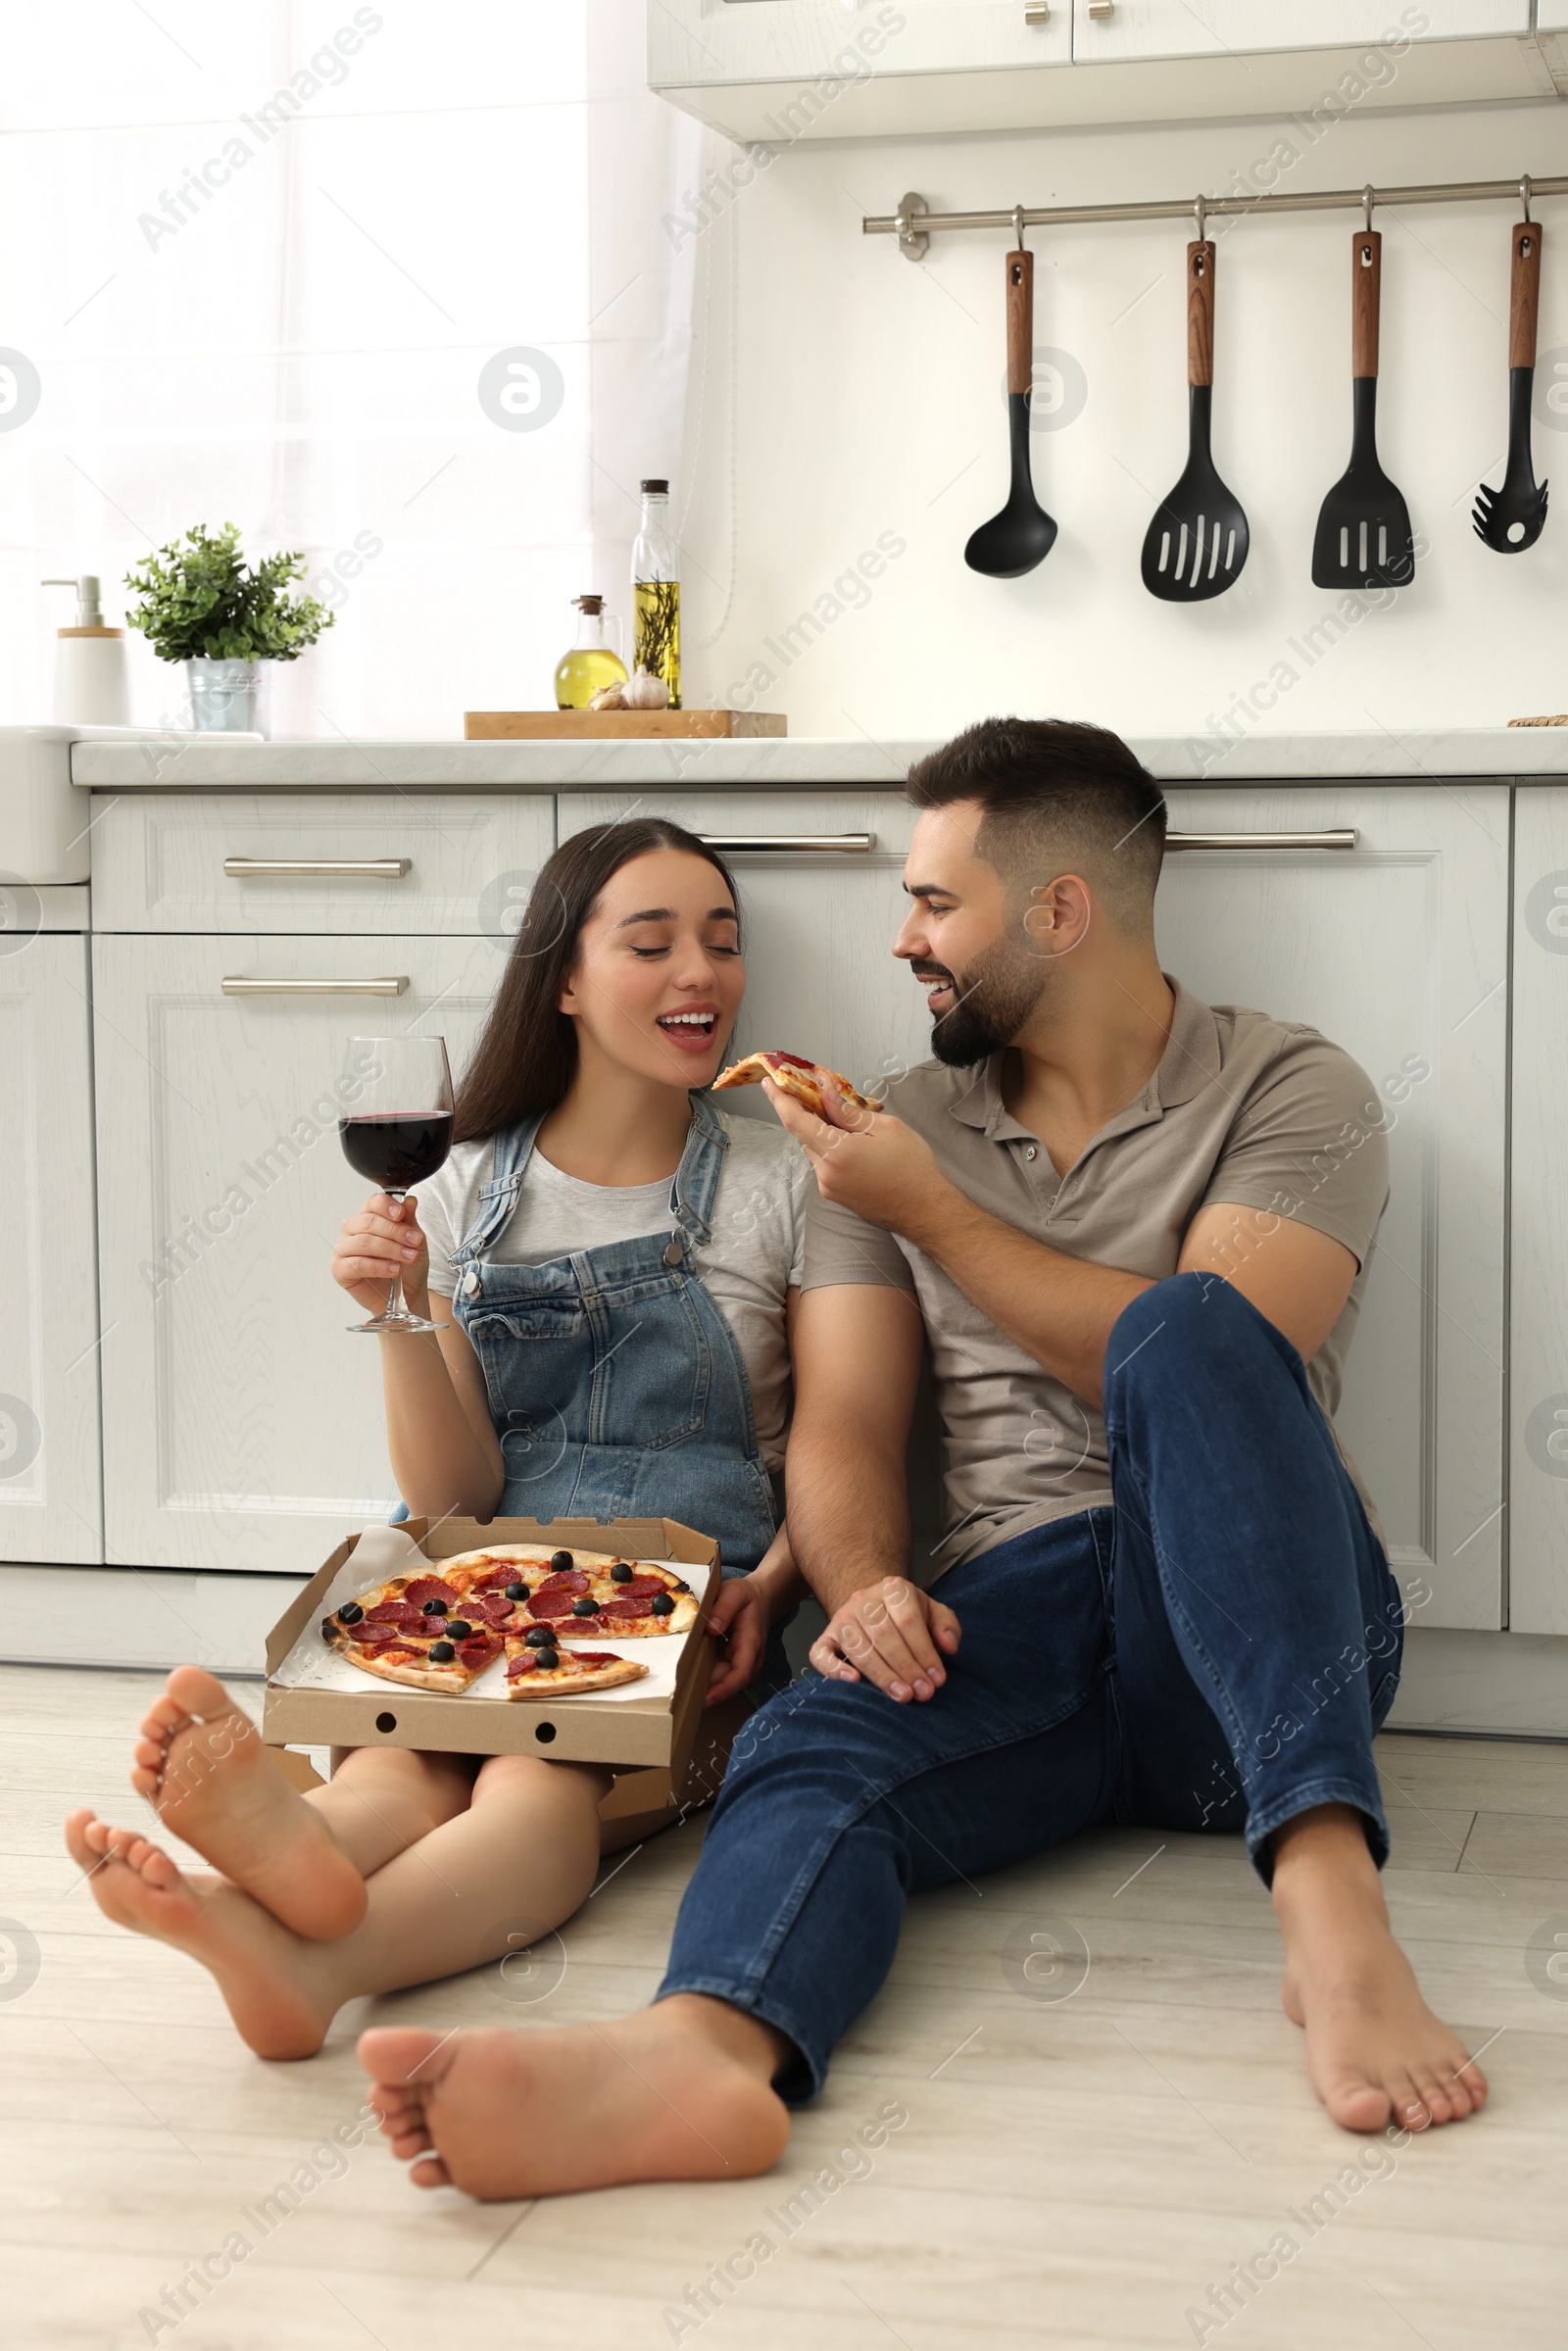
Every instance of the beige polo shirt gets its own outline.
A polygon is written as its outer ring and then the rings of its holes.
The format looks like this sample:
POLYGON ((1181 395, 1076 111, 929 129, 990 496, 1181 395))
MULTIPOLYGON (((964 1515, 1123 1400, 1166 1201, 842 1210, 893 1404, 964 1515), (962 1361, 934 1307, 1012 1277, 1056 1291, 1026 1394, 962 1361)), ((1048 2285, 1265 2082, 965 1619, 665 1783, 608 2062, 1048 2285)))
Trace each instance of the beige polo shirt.
MULTIPOLYGON (((1176 1003, 1168 1045, 1145 1090, 1098 1131, 1067 1174, 1059 1179, 1044 1147, 1003 1104, 1000 1054, 965 1070, 926 1062, 893 1088, 887 1107, 926 1137, 948 1176, 979 1206, 1058 1251, 1157 1280, 1173 1274, 1189 1224, 1207 1202, 1229 1202, 1291 1217, 1330 1236, 1352 1252, 1359 1266, 1343 1312, 1307 1369, 1312 1392, 1331 1424, 1388 1189, 1387 1110, 1358 1063, 1315 1030, 1242 1007, 1208 1005, 1167 975, 1176 1003)), ((1004 1335, 923 1251, 819 1197, 808 1198, 804 1288, 887 1283, 914 1293, 923 1311, 946 1440, 946 1523, 938 1573, 1038 1524, 1112 1501, 1103 1418, 1004 1335)), ((1383 1536, 1370 1495, 1342 1445, 1339 1449, 1376 1531, 1383 1536)))

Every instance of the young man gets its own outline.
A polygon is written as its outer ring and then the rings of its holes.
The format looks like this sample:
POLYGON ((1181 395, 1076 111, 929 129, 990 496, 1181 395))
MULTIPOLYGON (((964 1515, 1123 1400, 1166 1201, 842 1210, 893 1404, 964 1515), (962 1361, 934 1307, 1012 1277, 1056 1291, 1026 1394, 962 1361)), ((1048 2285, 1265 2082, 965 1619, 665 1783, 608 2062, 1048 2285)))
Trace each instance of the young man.
POLYGON ((733 2177, 770 2165, 787 2139, 786 2105, 819 2086, 834 2042, 885 1979, 908 1891, 1016 1862, 1097 1823, 1243 1830, 1283 1929, 1286 2010, 1305 2031, 1309 2078, 1334 2119, 1352 2131, 1458 2121, 1485 2100, 1484 2077, 1426 2004, 1391 1933, 1378 1880, 1389 1844, 1370 1746, 1396 1688, 1402 1609, 1364 1493, 1330 1425, 1388 1185, 1381 1109, 1361 1069, 1313 1030, 1201 1003, 1159 970, 1152 923, 1166 813, 1157 789, 1117 738, 1089 727, 999 721, 973 728, 910 773, 918 818, 905 880, 912 906, 893 951, 929 989, 936 1059, 908 1075, 885 1114, 819 1121, 775 1092, 777 1113, 812 1153, 818 1186, 796 1337, 798 1402, 788 1465, 794 1552, 830 1615, 808 1679, 769 1703, 738 1741, 655 2007, 612 2027, 552 2033, 370 2032, 361 2043, 395 2148, 420 2180, 509 2197, 651 2177, 733 2177), (947 1441, 950 1563, 932 1593, 909 1582, 905 1456, 924 1318, 947 1441))

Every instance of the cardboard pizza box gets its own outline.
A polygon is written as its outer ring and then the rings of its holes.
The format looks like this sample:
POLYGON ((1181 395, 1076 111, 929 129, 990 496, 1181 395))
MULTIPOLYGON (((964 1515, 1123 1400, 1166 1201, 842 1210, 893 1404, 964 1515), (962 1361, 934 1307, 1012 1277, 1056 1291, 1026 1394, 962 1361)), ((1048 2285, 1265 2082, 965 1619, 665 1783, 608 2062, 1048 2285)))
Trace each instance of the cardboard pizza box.
POLYGON ((714 1645, 703 1628, 719 1584, 719 1548, 713 1540, 669 1519, 570 1520, 494 1519, 486 1523, 452 1516, 436 1522, 413 1517, 401 1527, 431 1566, 466 1552, 507 1543, 612 1551, 697 1571, 687 1576, 698 1601, 698 1620, 686 1635, 625 1643, 623 1652, 654 1665, 653 1651, 677 1649, 672 1674, 661 1673, 662 1687, 644 1695, 641 1683, 571 1697, 519 1701, 480 1694, 480 1683, 457 1696, 358 1678, 355 1688, 291 1687, 276 1677, 324 1612, 327 1595, 351 1562, 361 1538, 353 1535, 337 1547, 268 1635, 263 1735, 268 1745, 391 1746, 476 1754, 537 1752, 554 1760, 591 1762, 623 1768, 635 1779, 648 1775, 630 1818, 675 1817, 687 1797, 686 1786, 712 1668, 714 1645))

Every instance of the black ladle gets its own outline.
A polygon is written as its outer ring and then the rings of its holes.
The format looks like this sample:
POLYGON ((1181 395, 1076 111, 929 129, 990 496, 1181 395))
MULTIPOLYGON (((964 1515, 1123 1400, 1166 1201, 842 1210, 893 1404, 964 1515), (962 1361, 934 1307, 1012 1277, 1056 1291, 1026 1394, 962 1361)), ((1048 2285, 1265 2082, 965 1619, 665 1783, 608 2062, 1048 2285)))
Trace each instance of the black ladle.
POLYGON ((1007 392, 1011 464, 1010 495, 1003 510, 971 534, 963 555, 967 565, 980 573, 999 578, 1017 578, 1037 566, 1051 551, 1057 534, 1057 523, 1039 506, 1032 484, 1030 442, 1030 410, 1033 367, 1033 256, 1020 246, 1006 255, 1007 392))

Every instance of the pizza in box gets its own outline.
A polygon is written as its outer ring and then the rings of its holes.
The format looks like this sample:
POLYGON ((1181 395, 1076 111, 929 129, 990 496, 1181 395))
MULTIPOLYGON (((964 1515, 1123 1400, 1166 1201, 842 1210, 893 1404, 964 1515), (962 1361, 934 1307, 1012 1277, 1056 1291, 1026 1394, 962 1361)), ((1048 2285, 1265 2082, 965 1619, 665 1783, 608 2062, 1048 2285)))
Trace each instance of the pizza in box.
POLYGON ((350 1662, 378 1679, 447 1694, 461 1694, 504 1653, 509 1701, 611 1688, 647 1676, 648 1666, 617 1654, 574 1645, 595 1636, 619 1641, 684 1634, 698 1621, 698 1602, 688 1583, 670 1568, 611 1553, 521 1545, 498 1545, 384 1580, 322 1618, 321 1638, 350 1662))

